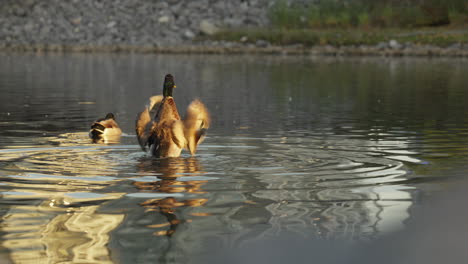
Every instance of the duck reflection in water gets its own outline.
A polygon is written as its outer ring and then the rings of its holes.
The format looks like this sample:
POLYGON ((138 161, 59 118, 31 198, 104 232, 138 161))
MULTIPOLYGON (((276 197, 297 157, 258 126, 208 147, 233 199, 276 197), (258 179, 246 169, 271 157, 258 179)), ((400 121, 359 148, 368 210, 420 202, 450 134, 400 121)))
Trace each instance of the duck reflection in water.
POLYGON ((165 230, 156 231, 154 235, 161 235, 172 236, 176 231, 179 224, 193 221, 190 219, 179 219, 177 212, 177 208, 192 207, 198 207, 204 205, 208 200, 204 198, 184 199, 177 198, 181 195, 169 195, 172 194, 179 194, 183 193, 200 194, 204 193, 201 189, 202 185, 208 181, 204 180, 183 180, 185 181, 177 180, 181 177, 187 178, 203 174, 200 164, 196 158, 191 157, 189 158, 172 158, 162 159, 146 158, 141 161, 139 165, 139 172, 146 174, 157 174, 158 181, 150 182, 135 182, 134 185, 139 189, 148 192, 154 192, 168 194, 168 197, 156 199, 150 199, 143 202, 140 205, 146 208, 148 212, 158 212, 167 219, 167 223, 155 224, 148 226, 151 228, 164 228, 169 225, 169 229, 165 230))

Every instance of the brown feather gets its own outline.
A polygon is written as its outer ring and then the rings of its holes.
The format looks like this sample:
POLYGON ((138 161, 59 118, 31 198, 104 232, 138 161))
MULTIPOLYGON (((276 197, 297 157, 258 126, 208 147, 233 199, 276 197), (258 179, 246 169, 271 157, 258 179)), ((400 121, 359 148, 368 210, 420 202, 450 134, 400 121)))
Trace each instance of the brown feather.
POLYGON ((149 114, 149 112, 147 108, 145 108, 145 110, 141 112, 137 115, 136 126, 136 131, 137 137, 139 144, 143 151, 146 151, 146 147, 148 140, 150 130, 149 132, 148 126, 150 126, 151 118, 149 114))
POLYGON ((136 126, 136 131, 137 137, 139 144, 143 151, 146 151, 148 146, 153 143, 148 141, 152 135, 153 128, 154 124, 154 120, 153 119, 158 111, 160 106, 163 99, 163 95, 158 95, 150 97, 149 101, 149 105, 142 112, 137 115, 136 126))
POLYGON ((174 100, 173 97, 166 97, 162 101, 158 111, 157 111, 155 119, 156 122, 161 122, 167 120, 180 120, 180 116, 179 114, 174 100))
POLYGON ((205 134, 211 123, 211 119, 208 111, 205 105, 199 100, 195 99, 187 108, 187 114, 184 120, 184 132, 187 143, 187 147, 193 156, 196 153, 197 145, 201 143, 205 134))
POLYGON ((188 106, 186 118, 182 121, 178 112, 176 104, 172 96, 154 96, 150 98, 150 106, 137 116, 136 127, 137 136, 141 147, 146 151, 146 146, 151 146, 151 151, 154 156, 159 157, 178 157, 183 147, 188 148, 191 154, 194 155, 198 144, 202 141, 211 121, 209 113, 205 105, 196 99, 188 106))
POLYGON ((153 132, 150 137, 149 141, 153 146, 152 152, 155 157, 179 156, 181 150, 185 144, 185 141, 183 135, 183 126, 180 121, 180 117, 174 100, 172 97, 165 97, 161 102, 155 116, 151 130, 153 132))

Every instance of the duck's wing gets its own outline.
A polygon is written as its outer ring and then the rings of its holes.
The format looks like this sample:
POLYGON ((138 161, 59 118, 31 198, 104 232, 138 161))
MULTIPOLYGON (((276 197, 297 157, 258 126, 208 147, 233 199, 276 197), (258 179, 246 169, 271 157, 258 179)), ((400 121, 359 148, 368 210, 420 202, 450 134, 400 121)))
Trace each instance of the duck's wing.
POLYGON ((91 128, 89 132, 89 137, 94 140, 98 140, 101 139, 101 138, 104 133, 105 127, 98 122, 94 122, 91 126, 91 128))
POLYGON ((145 110, 141 112, 137 115, 136 124, 136 133, 139 144, 143 151, 147 151, 146 147, 148 144, 148 140, 150 136, 152 124, 153 122, 151 118, 147 107, 145 110))
POLYGON ((147 148, 150 144, 149 139, 152 135, 152 133, 154 122, 154 118, 161 105, 163 99, 163 95, 157 95, 149 98, 149 104, 145 107, 144 111, 140 112, 137 116, 136 123, 135 128, 136 126, 136 133, 139 144, 143 151, 147 151, 147 148))
POLYGON ((187 114, 184 120, 184 133, 187 143, 187 147, 191 154, 194 155, 196 151, 197 147, 203 140, 210 125, 211 120, 209 112, 206 107, 200 100, 196 99, 190 103, 187 109, 187 114))
POLYGON ((186 140, 184 134, 184 125, 182 121, 180 120, 176 120, 172 123, 171 128, 171 138, 175 145, 177 145, 178 148, 182 149, 186 144, 186 140))

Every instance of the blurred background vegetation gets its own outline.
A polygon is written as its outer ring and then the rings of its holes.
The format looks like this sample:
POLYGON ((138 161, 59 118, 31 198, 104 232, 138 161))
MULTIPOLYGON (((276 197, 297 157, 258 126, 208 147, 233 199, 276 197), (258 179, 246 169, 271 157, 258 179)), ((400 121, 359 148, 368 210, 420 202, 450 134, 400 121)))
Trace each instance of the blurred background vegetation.
POLYGON ((314 0, 276 0, 269 10, 270 28, 246 28, 234 30, 225 30, 216 35, 211 39, 234 41, 244 40, 244 42, 255 43, 259 41, 266 41, 271 44, 282 45, 301 44, 305 46, 322 45, 374 45, 396 39, 399 43, 426 44, 440 46, 448 46, 463 43, 468 43, 468 0, 314 0))
POLYGON ((434 26, 458 26, 468 24, 468 0, 348 0, 320 0, 315 2, 305 1, 299 1, 293 2, 285 0, 277 0, 270 10, 269 16, 271 22, 274 27, 293 29, 302 28, 361 28, 380 28, 397 27, 408 28, 434 26))

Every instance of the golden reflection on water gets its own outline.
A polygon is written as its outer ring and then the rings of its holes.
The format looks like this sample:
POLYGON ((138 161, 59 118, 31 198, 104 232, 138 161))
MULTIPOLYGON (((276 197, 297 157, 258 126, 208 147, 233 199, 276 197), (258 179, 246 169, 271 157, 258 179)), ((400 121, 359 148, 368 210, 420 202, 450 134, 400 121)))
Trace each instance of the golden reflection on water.
POLYGON ((95 150, 81 149, 59 150, 27 153, 21 152, 16 154, 18 159, 15 163, 16 176, 7 176, 11 179, 6 186, 0 186, 4 206, 10 200, 13 205, 8 206, 7 212, 3 215, 0 227, 3 234, 2 247, 9 251, 9 258, 16 263, 58 263, 62 262, 85 263, 111 263, 110 255, 107 246, 109 242, 109 232, 116 228, 124 219, 124 214, 105 214, 97 212, 101 202, 121 198, 124 193, 113 193, 99 194, 100 190, 112 181, 112 177, 98 178, 92 168, 99 168, 102 174, 112 174, 115 162, 108 158, 109 150, 99 150, 99 155, 95 150), (98 156, 102 158, 90 158, 98 156))
MULTIPOLYGON (((75 263, 103 263, 110 262, 109 251, 107 247, 109 240, 109 232, 118 226, 124 218, 124 214, 101 214, 96 212, 100 205, 87 206, 69 209, 65 208, 58 209, 51 205, 51 201, 45 201, 36 207, 28 206, 15 206, 5 215, 1 226, 2 232, 6 232, 2 246, 10 251, 10 258, 17 263, 58 263, 64 261, 69 261, 75 263)), ((117 195, 111 198, 116 199, 121 195, 117 195)), ((61 196, 57 195, 54 199, 61 196)))
MULTIPOLYGON (((120 166, 129 162, 128 157, 105 145, 91 143, 84 133, 63 134, 49 141, 59 144, 59 147, 33 148, 5 151, 3 160, 12 162, 5 162, 0 175, 9 181, 0 188, 4 201, 3 206, 7 208, 0 225, 3 236, 2 246, 14 263, 57 263, 61 262, 84 263, 112 263, 109 246, 111 231, 115 230, 125 219, 125 213, 102 213, 98 211, 104 202, 121 198, 127 193, 111 192, 103 189, 120 182, 120 166), (8 206, 8 199, 13 205, 8 206)), ((197 158, 155 159, 151 157, 140 158, 136 165, 137 175, 141 176, 156 175, 158 180, 151 182, 135 181, 134 185, 142 192, 163 194, 160 199, 149 199, 139 204, 149 212, 159 214, 167 221, 148 225, 149 229, 155 229, 154 235, 172 236, 180 224, 192 222, 192 219, 182 219, 177 208, 188 207, 199 207, 206 203, 208 199, 190 197, 195 194, 204 194, 200 187, 208 181, 199 177, 204 174, 197 158), (179 193, 188 194, 180 199, 179 193)), ((201 214, 197 216, 207 216, 210 214, 201 214)))

